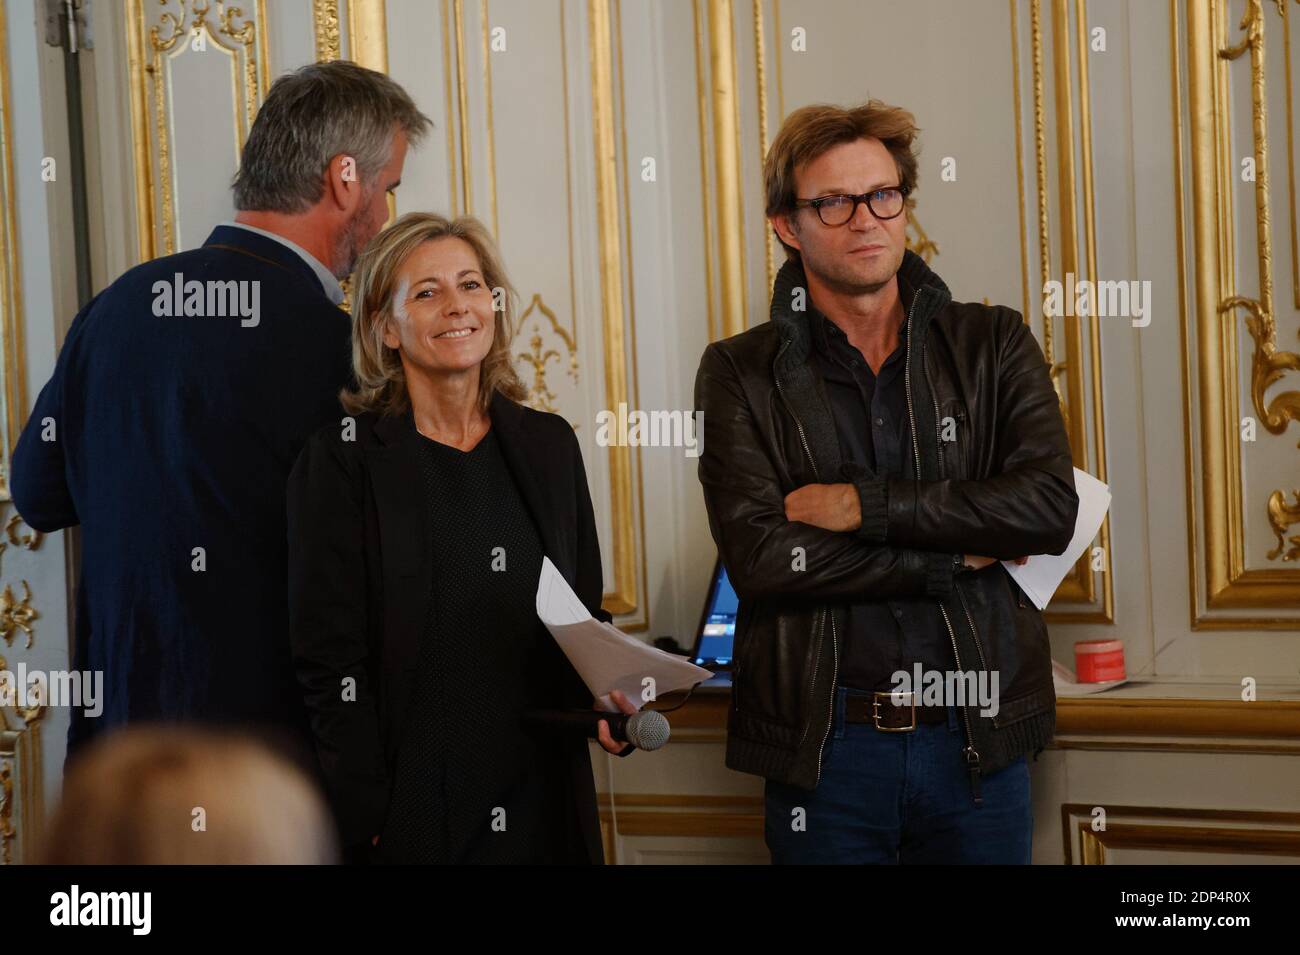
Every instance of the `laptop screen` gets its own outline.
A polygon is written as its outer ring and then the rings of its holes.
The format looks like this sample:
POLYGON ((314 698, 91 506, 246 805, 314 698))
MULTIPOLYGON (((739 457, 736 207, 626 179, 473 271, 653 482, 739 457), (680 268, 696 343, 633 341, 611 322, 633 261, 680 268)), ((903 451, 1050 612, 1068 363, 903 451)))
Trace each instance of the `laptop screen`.
POLYGON ((731 665, 738 603, 738 598, 727 577, 725 569, 718 560, 711 582, 696 643, 693 661, 697 665, 712 669, 726 668, 731 665))

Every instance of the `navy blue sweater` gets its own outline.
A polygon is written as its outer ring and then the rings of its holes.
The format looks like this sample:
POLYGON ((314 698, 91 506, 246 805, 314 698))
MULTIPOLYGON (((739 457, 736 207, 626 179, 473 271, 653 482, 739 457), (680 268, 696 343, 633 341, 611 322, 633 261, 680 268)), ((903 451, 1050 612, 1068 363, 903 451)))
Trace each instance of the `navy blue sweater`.
MULTIPOLYGON (((343 416, 336 397, 350 375, 348 315, 330 302, 311 268, 287 246, 246 230, 224 226, 214 230, 203 247, 141 264, 123 275, 78 314, 13 454, 11 489, 16 508, 30 526, 46 532, 75 525, 82 527, 82 558, 76 610, 75 668, 104 672, 104 711, 94 720, 73 709, 68 751, 99 733, 130 721, 185 720, 277 726, 301 733, 307 724, 291 667, 287 630, 286 479, 308 434, 343 416), (184 281, 257 283, 257 317, 158 315, 178 272, 184 281)), ((242 285, 248 303, 254 286, 242 285)))

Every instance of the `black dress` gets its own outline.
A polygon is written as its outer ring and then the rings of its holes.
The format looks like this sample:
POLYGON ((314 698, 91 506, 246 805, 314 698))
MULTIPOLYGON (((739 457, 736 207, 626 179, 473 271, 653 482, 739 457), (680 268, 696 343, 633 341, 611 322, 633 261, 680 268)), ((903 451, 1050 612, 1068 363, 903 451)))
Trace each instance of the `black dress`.
POLYGON ((467 453, 420 436, 424 496, 429 509, 434 566, 429 613, 421 641, 416 687, 398 751, 390 806, 377 853, 379 861, 419 863, 545 863, 562 861, 573 837, 563 755, 555 739, 524 726, 522 714, 528 707, 557 707, 559 650, 535 612, 535 591, 544 552, 537 529, 509 471, 492 429, 467 453))

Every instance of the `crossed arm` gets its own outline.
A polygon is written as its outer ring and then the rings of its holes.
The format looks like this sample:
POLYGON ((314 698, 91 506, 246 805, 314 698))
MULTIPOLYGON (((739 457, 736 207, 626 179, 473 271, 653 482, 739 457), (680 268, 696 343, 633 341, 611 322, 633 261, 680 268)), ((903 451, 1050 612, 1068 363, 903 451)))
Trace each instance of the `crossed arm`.
POLYGON ((1027 327, 1010 311, 1003 320, 1016 322, 1005 336, 998 364, 998 474, 985 480, 908 481, 862 477, 849 484, 807 485, 786 495, 768 454, 737 370, 717 345, 706 349, 696 380, 696 407, 704 411, 704 440, 699 469, 713 534, 739 594, 753 596, 770 593, 823 598, 945 596, 950 592, 955 554, 988 554, 992 557, 968 559, 976 567, 997 558, 1021 560, 1036 553, 1060 553, 1068 545, 1078 508, 1068 444, 1043 356, 1027 327), (717 449, 730 452, 724 461, 717 449))
POLYGON ((1072 456, 1048 366, 1034 336, 1016 311, 1001 310, 997 319, 1010 327, 998 330, 997 378, 994 407, 994 461, 991 476, 977 480, 917 481, 858 477, 853 483, 862 504, 859 533, 868 542, 972 552, 1007 560, 1031 554, 1060 554, 1068 547, 1076 523, 1079 501, 1074 485, 1072 456))

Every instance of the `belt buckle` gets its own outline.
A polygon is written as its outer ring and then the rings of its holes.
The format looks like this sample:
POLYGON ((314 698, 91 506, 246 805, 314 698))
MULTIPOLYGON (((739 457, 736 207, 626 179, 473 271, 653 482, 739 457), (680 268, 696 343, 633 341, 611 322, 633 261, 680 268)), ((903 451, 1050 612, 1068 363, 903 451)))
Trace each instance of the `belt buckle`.
POLYGON ((879 720, 881 702, 880 697, 887 697, 892 705, 895 691, 874 691, 872 704, 873 720, 876 729, 883 732, 905 732, 914 731, 917 725, 915 693, 911 691, 905 692, 898 692, 897 695, 904 697, 906 702, 911 705, 911 725, 903 727, 885 727, 880 725, 879 720))

